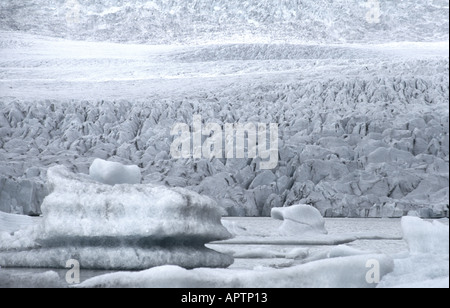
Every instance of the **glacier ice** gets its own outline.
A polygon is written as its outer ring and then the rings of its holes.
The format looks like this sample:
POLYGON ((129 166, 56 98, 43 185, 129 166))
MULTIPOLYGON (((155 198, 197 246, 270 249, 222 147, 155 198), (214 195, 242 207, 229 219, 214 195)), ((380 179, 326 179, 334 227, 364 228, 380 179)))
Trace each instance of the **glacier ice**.
POLYGON ((106 161, 100 159, 96 159, 90 167, 89 172, 90 177, 95 180, 101 183, 110 185, 125 184, 141 184, 141 174, 140 170, 138 166, 125 166, 119 163, 106 161))
POLYGON ((338 246, 331 248, 329 252, 328 253, 327 257, 331 258, 344 257, 350 256, 361 255, 367 254, 368 253, 363 251, 344 245, 338 245, 338 246))
POLYGON ((47 242, 58 241, 60 236, 69 240, 95 239, 108 241, 109 237, 129 241, 139 240, 144 244, 170 239, 176 242, 194 242, 198 243, 229 238, 229 234, 220 222, 220 213, 212 200, 186 190, 150 185, 122 185, 110 186, 99 184, 85 176, 71 173, 64 167, 55 167, 48 171, 49 184, 52 192, 44 201, 42 206, 44 225, 44 234, 42 240, 47 242))
POLYGON ((96 246, 87 247, 80 246, 76 243, 69 245, 65 242, 66 246, 60 247, 37 248, 32 250, 6 251, 0 251, 0 265, 7 268, 57 268, 64 269, 68 260, 74 259, 80 262, 80 267, 86 270, 92 269, 97 270, 142 270, 154 267, 166 265, 176 265, 189 269, 193 268, 208 267, 227 268, 233 261, 233 257, 205 248, 200 245, 194 246, 186 245, 172 246, 156 245, 148 247, 130 246, 121 246, 124 245, 131 245, 126 243, 118 246, 113 244, 109 244, 104 247, 96 246))
POLYGON ((414 210, 424 218, 448 217, 449 141, 448 92, 448 4, 443 1, 380 1, 384 15, 380 24, 372 25, 365 20, 367 9, 357 0, 323 1, 274 1, 199 0, 193 5, 181 0, 148 2, 143 0, 94 2, 80 1, 80 19, 69 26, 63 1, 1 1, 0 35, 2 78, 0 89, 0 211, 39 216, 41 203, 48 192, 45 185, 47 168, 58 164, 78 173, 87 173, 94 158, 137 166, 142 170, 142 183, 183 187, 211 197, 232 216, 270 216, 271 208, 302 204, 314 205, 325 217, 401 217, 414 210), (170 155, 171 137, 170 129, 176 122, 189 124, 194 114, 220 125, 228 123, 278 123, 280 165, 269 173, 257 170, 258 159, 226 160, 174 160, 170 155))
MULTIPOLYGON (((35 219, 0 213, 0 260, 10 266, 64 267, 66 258, 78 258, 86 268, 137 269, 170 263, 185 267, 212 266, 226 267, 232 258, 204 247, 207 242, 229 237, 211 211, 199 212, 204 203, 217 204, 231 216, 270 216, 273 208, 279 208, 281 231, 267 226, 259 237, 239 224, 227 225, 238 238, 221 244, 226 247, 238 244, 311 245, 349 244, 311 253, 301 250, 281 253, 255 248, 233 254, 239 257, 287 258, 279 266, 310 262, 284 271, 238 272, 199 269, 192 271, 166 266, 139 273, 119 273, 89 281, 87 286, 271 286, 365 286, 363 266, 367 256, 351 247, 360 240, 385 238, 398 243, 397 235, 384 237, 379 231, 362 234, 322 234, 319 216, 303 215, 296 220, 289 206, 305 203, 325 217, 401 217, 407 214, 424 218, 448 217, 449 191, 449 121, 448 0, 379 0, 381 12, 380 23, 370 24, 363 0, 316 1, 220 0, 170 0, 91 1, 9 0, 0 3, 0 211, 44 217, 35 219), (280 131, 279 165, 271 171, 258 171, 258 159, 175 160, 170 154, 170 128, 176 123, 188 123, 194 114, 214 123, 277 123, 280 131), (136 219, 146 219, 148 224, 136 223, 136 219), (213 201, 186 190, 210 197, 213 201)), ((402 220, 404 238, 410 252, 395 256, 394 264, 387 256, 373 256, 381 261, 385 275, 380 286, 448 287, 448 227, 410 217, 402 220)), ((0 269, 0 287, 12 282, 20 286, 57 285, 55 272, 30 277, 0 269)))
POLYGON ((270 208, 288 206, 300 203, 314 205, 325 217, 400 217, 415 209, 422 217, 445 217, 448 213, 448 108, 448 76, 439 77, 442 67, 448 67, 448 61, 414 62, 409 65, 420 68, 416 78, 408 77, 406 69, 387 63, 390 70, 404 72, 404 77, 377 77, 376 69, 363 79, 349 78, 342 80, 337 77, 328 82, 287 80, 281 85, 262 80, 253 85, 218 86, 204 92, 200 98, 196 93, 171 94, 170 98, 126 101, 94 101, 82 102, 25 100, 24 102, 0 103, 0 127, 4 128, 6 134, 0 140, 0 209, 6 212, 30 214, 40 214, 40 205, 48 192, 45 185, 47 168, 57 162, 76 172, 87 173, 94 157, 142 167, 142 182, 186 188, 211 197, 232 216, 270 216, 270 208), (257 160, 175 160, 170 158, 170 128, 175 122, 189 123, 193 113, 203 114, 203 118, 223 124, 237 121, 280 122, 280 165, 269 174, 254 169, 257 160), (247 105, 257 99, 261 109, 256 115, 247 105), (427 122, 427 128, 419 131, 414 123, 420 120, 427 122), (369 104, 357 103, 359 98, 368 96, 369 104), (377 93, 379 87, 387 87, 388 94, 377 93), (254 95, 243 94, 241 89, 249 89, 254 95), (424 102, 430 97, 434 97, 430 105, 424 102), (416 148, 422 143, 427 147, 416 148))
POLYGON ((5 213, 0 211, 0 232, 5 232, 12 233, 36 224, 37 224, 40 219, 41 218, 35 218, 24 215, 18 215, 5 213))
POLYGON ((444 254, 449 255, 449 226, 438 221, 428 222, 416 217, 407 216, 402 218, 402 228, 405 240, 408 244, 411 254, 444 254))
MULTIPOLYGON (((345 246, 329 246, 325 247, 289 248, 285 246, 252 246, 213 244, 213 248, 239 258, 234 266, 228 270, 208 269, 203 268, 187 271, 179 267, 169 266, 156 267, 142 272, 119 272, 100 276, 84 281, 81 287, 231 287, 354 287, 448 287, 448 250, 432 245, 423 244, 421 249, 410 248, 411 253, 407 251, 408 246, 404 245, 389 256, 372 254, 356 248, 362 248, 355 242, 345 246), (365 276, 369 270, 368 261, 379 260, 381 268, 381 280, 379 284, 368 284, 365 276), (255 268, 253 264, 261 264, 255 268)), ((35 274, 22 270, 4 269, 0 268, 0 286, 62 286, 63 281, 53 273, 35 274)), ((425 238, 429 240, 434 236, 443 241, 448 235, 448 219, 433 223, 417 219, 410 220, 406 219, 403 224, 404 239, 409 239, 408 243, 419 242, 425 238), (442 223, 447 226, 438 225, 442 223)), ((374 227, 392 231, 388 225, 401 232, 400 220, 389 220, 369 219, 353 221, 353 219, 328 219, 327 223, 333 236, 346 232, 355 227, 355 222, 362 231, 374 227)), ((255 232, 259 233, 268 229, 276 229, 280 221, 263 218, 235 218, 223 220, 237 223, 227 225, 233 228, 237 227, 242 231, 255 232)), ((51 258, 58 258, 57 253, 67 254, 67 251, 55 249, 52 254, 46 254, 51 258)), ((123 254, 134 263, 136 256, 132 255, 130 250, 124 249, 123 254)), ((369 248, 379 247, 372 238, 369 248)), ((398 240, 391 243, 399 246, 398 240)), ((30 259, 36 255, 28 255, 30 259)), ((26 256, 22 255, 19 260, 26 256)))
POLYGON ((43 200, 48 193, 46 188, 42 181, 30 179, 19 179, 8 176, 8 170, 5 170, 0 177, 0 211, 6 212, 10 212, 28 215, 40 215, 40 206, 43 200))
POLYGON ((233 263, 233 258, 206 248, 203 244, 213 241, 226 239, 231 236, 221 223, 221 213, 214 201, 190 191, 151 185, 133 185, 127 184, 111 186, 99 183, 86 175, 71 173, 66 167, 59 166, 48 169, 48 185, 51 192, 42 205, 43 218, 42 223, 10 235, 2 233, 2 241, 0 245, 0 266, 17 267, 27 267, 64 268, 67 260, 72 259, 79 260, 81 267, 87 269, 119 269, 134 270, 169 264, 190 268, 199 267, 226 267, 233 263))
POLYGON ((0 21, 1 28, 55 36, 87 40, 109 40, 121 42, 135 42, 157 44, 172 42, 197 42, 230 38, 251 40, 276 38, 290 41, 295 40, 338 43, 351 42, 430 41, 448 37, 448 1, 422 1, 421 6, 414 0, 393 1, 387 0, 379 0, 382 12, 381 24, 370 24, 366 18, 368 11, 362 0, 310 1, 286 0, 275 2, 268 0, 198 0, 192 3, 181 0, 166 1, 162 0, 147 1, 143 0, 90 2, 85 0, 72 1, 30 0, 12 0, 0 2, 1 11, 6 13, 0 21), (72 11, 75 18, 66 18, 72 11))
POLYGON ((56 272, 52 271, 48 271, 43 273, 16 273, 4 272, 0 267, 0 288, 61 288, 65 286, 60 282, 59 276, 56 272))
POLYGON ((87 288, 94 287, 144 287, 153 288, 157 287, 180 288, 209 288, 213 287, 228 288, 345 288, 372 288, 378 285, 368 283, 366 279, 367 269, 366 265, 369 260, 379 260, 381 277, 393 271, 394 265, 392 259, 385 255, 369 255, 336 258, 316 261, 303 265, 291 267, 287 269, 256 271, 245 271, 198 269, 187 271, 179 267, 169 266, 160 267, 141 272, 131 273, 126 272, 109 274, 93 278, 86 281, 78 286, 87 288))
POLYGON ((438 221, 429 222, 416 217, 402 217, 402 227, 404 239, 407 243, 409 248, 409 253, 401 257, 395 259, 395 268, 393 272, 385 276, 381 282, 380 287, 426 288, 449 288, 449 225, 438 221))
POLYGON ((280 233, 286 235, 301 235, 318 233, 316 234, 327 234, 325 227, 325 222, 320 212, 314 207, 307 205, 296 205, 284 208, 273 208, 271 214, 272 218, 284 221, 279 230, 280 233))

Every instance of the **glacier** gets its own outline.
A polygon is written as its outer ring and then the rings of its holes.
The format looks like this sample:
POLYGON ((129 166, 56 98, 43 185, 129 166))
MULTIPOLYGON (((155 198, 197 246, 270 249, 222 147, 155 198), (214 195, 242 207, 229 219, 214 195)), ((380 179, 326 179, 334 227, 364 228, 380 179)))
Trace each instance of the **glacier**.
POLYGON ((0 267, 0 287, 64 287, 65 262, 71 257, 81 261, 84 287, 274 287, 448 287, 449 150, 449 0, 377 0, 379 12, 367 6, 367 0, 169 0, 95 0, 0 0, 0 267), (277 125, 279 133, 278 166, 271 170, 259 170, 260 159, 174 159, 171 155, 171 128, 180 123, 191 127, 195 115, 222 128, 227 124, 264 123, 277 125), (367 283, 367 266, 378 260, 382 279, 378 285, 367 283))
MULTIPOLYGON (((74 172, 89 173, 89 167, 96 158, 140 166, 143 175, 142 182, 186 188, 211 197, 232 216, 269 216, 272 208, 300 204, 314 205, 325 217, 401 217, 414 210, 424 217, 444 217, 448 215, 449 181, 448 45, 417 45, 414 53, 379 45, 371 47, 378 55, 372 59, 353 59, 278 60, 250 61, 244 60, 222 61, 215 52, 218 73, 208 77, 204 75, 210 68, 210 62, 185 63, 171 60, 153 65, 145 57, 156 51, 151 47, 120 46, 133 54, 124 57, 112 51, 120 67, 129 66, 123 71, 111 70, 110 60, 99 54, 83 55, 82 50, 105 51, 104 43, 76 43, 76 53, 101 67, 103 82, 89 66, 79 66, 62 53, 68 41, 43 41, 33 38, 37 45, 54 43, 53 54, 48 60, 37 60, 34 47, 23 47, 26 55, 15 61, 16 49, 10 46, 2 49, 1 65, 5 68, 1 86, 0 119, 0 209, 5 212, 36 215, 41 214, 40 205, 48 192, 45 185, 47 168, 56 164, 64 165, 74 172), (278 168, 265 172, 257 170, 258 159, 224 160, 175 160, 170 157, 171 127, 176 123, 191 124, 193 114, 222 125, 228 123, 278 123, 280 135, 278 168), (14 78, 16 61, 25 61, 27 80, 14 78), (53 74, 61 70, 66 71, 66 80, 43 80, 48 73, 53 74), (143 76, 135 80, 117 76, 131 71, 143 76), (177 77, 175 73, 182 71, 186 75, 177 77), (132 57, 136 63, 130 64, 128 57, 132 57)), ((339 47, 364 56, 367 47, 339 47)), ((159 52, 175 59, 182 57, 172 50, 159 52)), ((286 54, 293 46, 279 46, 286 54)))
POLYGON ((275 4, 271 1, 241 0, 152 1, 134 0, 125 2, 109 0, 91 2, 84 0, 59 1, 12 0, 0 3, 0 211, 39 216, 42 202, 49 192, 46 187, 47 168, 59 164, 77 173, 86 173, 95 159, 109 160, 128 165, 137 165, 142 171, 142 183, 183 187, 213 198, 231 216, 270 216, 272 208, 302 204, 312 205, 326 217, 401 217, 413 211, 423 218, 448 217, 449 145, 448 2, 443 0, 397 1, 380 0, 380 23, 367 22, 368 8, 359 0, 315 1, 283 0, 275 4), (276 123, 279 128, 279 166, 268 172, 257 171, 258 159, 224 160, 175 160, 170 156, 171 128, 176 123, 191 124, 194 114, 212 123, 276 123))

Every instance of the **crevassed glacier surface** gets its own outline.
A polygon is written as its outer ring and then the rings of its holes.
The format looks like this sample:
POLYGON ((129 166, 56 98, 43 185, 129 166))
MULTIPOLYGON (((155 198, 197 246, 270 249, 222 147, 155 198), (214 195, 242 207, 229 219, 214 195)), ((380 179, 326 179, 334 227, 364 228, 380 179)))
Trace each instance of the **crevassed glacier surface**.
POLYGON ((254 0, 138 1, 2 1, 0 7, 0 211, 39 215, 41 202, 48 193, 45 185, 47 168, 61 164, 76 172, 86 173, 95 158, 139 166, 143 173, 143 182, 188 188, 215 199, 231 216, 269 216, 273 207, 306 204, 314 206, 326 217, 400 217, 413 210, 423 217, 448 216, 449 182, 449 120, 448 1, 380 1, 380 23, 371 23, 366 1, 258 1, 254 0), (279 164, 273 171, 258 171, 258 159, 174 160, 170 156, 171 129, 175 123, 191 124, 193 115, 201 115, 205 122, 226 123, 277 123, 279 127, 279 164))

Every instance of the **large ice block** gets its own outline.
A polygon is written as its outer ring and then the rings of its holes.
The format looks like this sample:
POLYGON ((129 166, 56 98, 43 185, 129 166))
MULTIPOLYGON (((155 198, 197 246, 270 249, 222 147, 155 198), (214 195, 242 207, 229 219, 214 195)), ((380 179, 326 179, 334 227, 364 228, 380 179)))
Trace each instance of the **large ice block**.
POLYGON ((132 270, 143 269, 166 264, 176 265, 188 268, 199 267, 227 267, 233 263, 232 257, 209 250, 203 245, 209 242, 226 239, 231 236, 221 222, 221 212, 214 201, 187 190, 150 185, 133 185, 127 184, 111 186, 97 182, 86 175, 74 174, 64 167, 59 166, 48 169, 48 178, 50 194, 42 204, 43 219, 33 232, 22 232, 29 237, 30 233, 35 234, 34 244, 27 243, 26 247, 17 247, 18 239, 22 233, 5 238, 0 245, 0 266, 29 267, 64 267, 67 260, 76 258, 84 269, 125 269, 132 270))

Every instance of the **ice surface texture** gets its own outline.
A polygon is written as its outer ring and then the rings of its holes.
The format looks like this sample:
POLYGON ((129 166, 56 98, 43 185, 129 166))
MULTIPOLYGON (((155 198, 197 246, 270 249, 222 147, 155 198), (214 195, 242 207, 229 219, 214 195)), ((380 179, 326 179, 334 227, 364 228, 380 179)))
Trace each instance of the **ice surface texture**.
POLYGON ((211 241, 227 239, 230 235, 220 222, 221 214, 214 201, 183 189, 174 189, 149 185, 118 185, 112 186, 99 183, 86 176, 71 173, 64 167, 54 167, 48 170, 48 180, 51 193, 44 201, 42 206, 43 214, 43 223, 36 227, 35 241, 40 249, 9 252, 4 251, 16 248, 14 236, 8 241, 1 242, 0 266, 31 267, 64 267, 67 260, 73 258, 79 260, 83 268, 92 269, 142 269, 165 264, 179 265, 185 267, 227 267, 233 262, 232 258, 206 249, 203 244, 211 241))
POLYGON ((85 269, 100 270, 142 270, 154 267, 166 265, 177 265, 181 267, 189 269, 196 268, 225 268, 229 266, 233 263, 233 257, 208 249, 203 246, 192 247, 186 246, 177 246, 167 247, 155 246, 147 248, 120 246, 114 247, 82 247, 74 245, 60 247, 42 248, 24 251, 10 251, 4 252, 0 251, 0 266, 14 268, 28 267, 37 268, 65 268, 68 260, 72 259, 79 260, 81 268, 85 269))
POLYGON ((409 248, 409 255, 395 260, 395 270, 391 273, 381 282, 380 287, 428 288, 449 288, 449 226, 438 221, 428 222, 415 217, 402 217, 402 228, 405 240, 408 244, 409 248))
POLYGON ((161 267, 138 273, 116 273, 93 278, 83 283, 79 287, 123 287, 127 288, 140 287, 154 288, 158 287, 179 288, 209 288, 213 287, 220 288, 372 288, 378 285, 367 283, 366 276, 368 269, 366 265, 368 260, 375 259, 379 261, 381 278, 392 271, 394 266, 393 261, 390 257, 383 255, 365 255, 327 259, 285 269, 277 270, 248 271, 216 270, 199 269, 188 271, 177 267, 169 266, 161 267))
POLYGON ((41 273, 19 273, 21 272, 7 273, 0 269, 0 288, 61 288, 65 286, 61 282, 60 277, 56 272, 52 271, 41 273))
POLYGON ((19 230, 24 229, 35 224, 40 219, 38 218, 33 218, 28 216, 22 215, 17 215, 9 214, 2 212, 0 212, 0 232, 5 232, 12 233, 19 230))
MULTIPOLYGON (((348 246, 327 246, 317 250, 310 247, 288 249, 284 246, 258 248, 239 245, 229 248, 226 244, 218 251, 226 251, 238 258, 256 258, 250 267, 223 270, 211 269, 199 269, 187 271, 179 267, 164 266, 137 273, 122 272, 100 276, 86 281, 80 286, 85 287, 219 287, 381 287, 448 287, 449 264, 448 251, 448 220, 432 223, 415 218, 403 218, 403 235, 409 246, 410 254, 406 250, 408 245, 402 246, 391 258, 385 255, 374 255, 365 249, 365 251, 348 246), (368 284, 365 279, 369 269, 366 263, 370 260, 380 261, 380 275, 382 279, 380 284, 368 284), (274 258, 284 258, 282 262, 284 269, 274 269, 276 262, 274 258), (270 263, 265 263, 261 258, 269 258, 270 263)), ((0 269, 0 287, 28 285, 29 286, 58 286, 62 282, 56 273, 34 274, 0 269)), ((364 229, 376 226, 378 232, 391 230, 380 220, 353 220, 343 219, 348 223, 341 224, 343 220, 331 220, 327 222, 339 222, 339 234, 355 227, 355 223, 364 224, 364 229)), ((267 235, 267 228, 274 230, 274 225, 266 223, 269 219, 260 219, 239 218, 236 220, 251 229, 256 227, 260 236, 267 235)), ((56 249, 47 257, 60 259, 57 253, 67 254, 68 252, 56 249)), ((398 232, 402 229, 398 220, 384 220, 388 225, 395 226, 399 225, 398 232)), ((123 254, 130 258, 131 262, 135 262, 137 256, 128 254, 131 250, 125 249, 123 254)), ((19 259, 13 259, 12 251, 9 257, 13 263, 19 259)), ((20 252, 20 258, 25 257, 26 251, 20 252)), ((376 252, 378 246, 370 246, 376 252)), ((337 231, 330 226, 330 232, 337 231)), ((221 246, 214 244, 215 250, 221 246)), ((28 257, 36 257, 32 253, 28 257)), ((397 248, 400 243, 395 242, 397 248)), ((48 259, 41 259, 44 263, 48 259)), ((371 243, 377 242, 371 239, 371 243)))
POLYGON ((376 255, 366 254, 353 248, 342 246, 333 247, 329 252, 320 256, 320 260, 280 270, 242 271, 197 269, 193 271, 188 271, 175 267, 160 267, 138 273, 116 273, 93 278, 83 283, 81 287, 215 287, 245 287, 249 288, 286 287, 294 288, 303 287, 335 287, 339 288, 352 287, 439 287, 448 288, 449 280, 449 230, 448 226, 436 221, 432 223, 413 217, 405 217, 401 219, 404 238, 409 246, 410 254, 405 256, 397 255, 394 260, 385 255, 376 255), (379 284, 368 284, 366 278, 369 269, 367 265, 369 261, 377 260, 380 265, 380 276, 381 280, 379 284))
POLYGON ((416 217, 402 217, 402 227, 404 235, 404 239, 407 241, 411 254, 436 254, 449 255, 449 226, 437 221, 429 222, 424 221, 416 217))
POLYGON ((238 36, 276 38, 280 39, 338 43, 346 42, 415 41, 430 41, 448 38, 448 1, 440 0, 406 0, 400 1, 380 0, 380 24, 369 23, 366 16, 370 13, 365 0, 345 0, 325 1, 309 0, 305 1, 293 0, 274 1, 270 0, 197 0, 193 1, 175 0, 156 0, 152 1, 140 0, 125 1, 105 0, 100 1, 78 0, 59 1, 49 0, 10 0, 0 2, 0 28, 55 36, 89 40, 104 40, 153 43, 194 42, 238 36))
POLYGON ((312 234, 317 233, 326 234, 327 232, 325 228, 325 222, 322 216, 318 210, 311 206, 307 205, 295 205, 290 207, 282 208, 276 208, 272 209, 271 216, 275 219, 282 220, 283 224, 281 225, 279 230, 281 234, 290 235, 299 235, 312 234))
POLYGON ((114 162, 110 162, 100 159, 96 159, 92 164, 89 170, 90 177, 98 182, 109 185, 124 184, 140 184, 141 180, 141 174, 138 166, 125 166, 119 163, 114 162))
POLYGON ((221 214, 215 203, 211 199, 183 189, 172 189, 161 186, 147 185, 118 185, 112 186, 99 184, 85 176, 71 173, 64 167, 53 167, 48 172, 49 185, 52 192, 44 201, 42 208, 44 220, 44 232, 43 240, 50 242, 55 241, 58 245, 60 238, 69 242, 86 240, 90 241, 115 240, 119 239, 124 242, 137 240, 142 241, 142 245, 150 244, 154 241, 173 241, 188 244, 192 243, 203 244, 209 241, 219 240, 228 238, 229 234, 220 222, 221 214))

